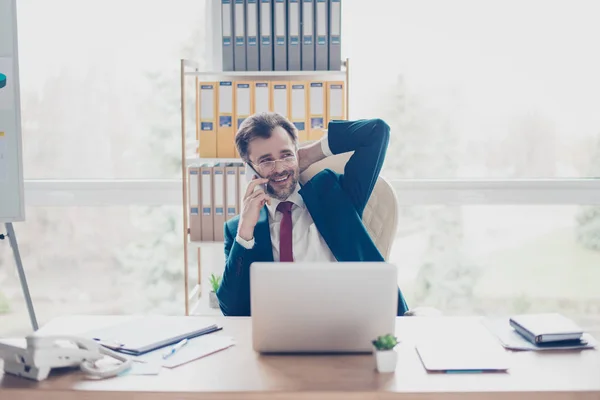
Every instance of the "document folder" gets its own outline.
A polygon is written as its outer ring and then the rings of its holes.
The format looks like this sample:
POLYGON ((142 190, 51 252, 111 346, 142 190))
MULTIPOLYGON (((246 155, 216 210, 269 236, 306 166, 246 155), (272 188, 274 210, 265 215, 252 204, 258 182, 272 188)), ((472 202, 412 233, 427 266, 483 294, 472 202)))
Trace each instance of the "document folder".
POLYGON ((188 190, 189 212, 189 221, 190 241, 201 241, 201 223, 199 197, 199 183, 200 181, 199 168, 190 166, 188 176, 188 190))
POLYGON ((272 87, 271 98, 272 102, 271 109, 275 112, 280 114, 286 118, 289 118, 289 82, 272 82, 272 87))
POLYGON ((345 109, 344 88, 345 86, 343 81, 338 82, 327 82, 327 119, 326 126, 328 126, 329 122, 336 120, 346 120, 345 109))
POLYGON ((215 241, 220 241, 224 239, 225 206, 225 169, 224 164, 219 163, 212 168, 213 174, 213 196, 214 206, 213 233, 215 241))
POLYGON ((236 122, 235 127, 235 131, 239 130, 240 127, 243 121, 251 115, 253 114, 252 107, 252 87, 250 82, 236 82, 235 85, 236 89, 235 98, 236 105, 235 110, 235 118, 236 122))
POLYGON ((246 47, 245 10, 244 0, 235 0, 234 9, 235 44, 234 55, 234 71, 246 71, 246 47))
POLYGON ((302 35, 301 39, 302 45, 301 57, 302 63, 302 70, 307 71, 315 71, 315 60, 314 19, 314 0, 302 0, 302 24, 301 29, 302 35))
POLYGON ((246 53, 246 67, 247 71, 259 71, 259 55, 258 32, 259 25, 257 0, 246 0, 246 53))
POLYGON ((260 0, 260 71, 273 71, 273 44, 272 21, 272 0, 260 0))
POLYGON ((217 89, 216 82, 200 82, 199 94, 200 120, 199 147, 199 156, 210 158, 217 157, 217 89))
POLYGON ((319 140, 324 134, 326 127, 326 82, 310 82, 309 93, 309 115, 308 138, 310 140, 319 140))
POLYGON ((242 163, 236 163, 238 171, 238 200, 238 209, 240 213, 243 206, 243 200, 245 192, 247 185, 247 181, 245 175, 245 165, 242 163))
POLYGON ((222 0, 221 3, 222 33, 222 53, 223 71, 234 71, 234 56, 233 33, 232 34, 233 27, 233 13, 232 0, 222 0))
POLYGON ((231 219, 239 213, 238 208, 238 167, 231 163, 225 167, 225 175, 226 183, 225 187, 226 209, 226 220, 231 219))
POLYGON ((287 71, 287 46, 286 42, 287 30, 286 24, 287 20, 286 0, 275 0, 274 11, 274 35, 275 39, 274 48, 274 71, 287 71))
POLYGON ((316 0, 316 13, 315 20, 316 34, 315 57, 315 70, 328 70, 328 47, 327 43, 328 33, 328 24, 327 11, 328 5, 327 0, 316 0))
POLYGON ((136 317, 129 321, 98 330, 87 332, 84 336, 98 341, 104 346, 120 352, 137 356, 161 348, 177 343, 186 338, 192 338, 211 333, 221 329, 214 320, 197 318, 183 319, 179 317, 161 316, 149 316, 147 317, 136 317))
POLYGON ((299 0, 288 0, 287 7, 288 5, 288 44, 287 65, 289 71, 301 71, 301 55, 300 32, 300 21, 301 13, 299 0))
POLYGON ((291 112, 290 110, 291 121, 297 129, 299 143, 308 140, 307 119, 307 84, 304 82, 291 82, 291 87, 290 104, 291 112))
POLYGON ((329 19, 329 70, 333 70, 337 71, 341 70, 341 0, 330 0, 329 19))
POLYGON ((233 81, 219 81, 218 102, 218 118, 217 143, 217 157, 222 158, 231 158, 235 156, 234 143, 234 123, 233 119, 234 115, 234 98, 233 81))
POLYGON ((270 84, 267 80, 263 82, 253 82, 254 86, 254 102, 253 100, 254 108, 254 113, 268 112, 272 110, 271 106, 270 95, 270 84))
POLYGON ((202 241, 214 241, 213 222, 213 198, 212 187, 213 185, 212 166, 208 164, 204 164, 200 169, 201 179, 200 185, 201 189, 201 208, 202 216, 201 214, 202 228, 202 241))

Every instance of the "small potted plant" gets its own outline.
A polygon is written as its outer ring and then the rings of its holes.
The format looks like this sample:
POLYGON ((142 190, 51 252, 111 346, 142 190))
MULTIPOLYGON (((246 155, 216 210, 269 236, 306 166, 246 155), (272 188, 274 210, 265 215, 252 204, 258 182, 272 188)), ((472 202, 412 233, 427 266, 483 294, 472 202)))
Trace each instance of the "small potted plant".
POLYGON ((372 343, 375 349, 375 354, 377 370, 383 373, 392 372, 395 370, 397 362, 397 353, 395 348, 398 343, 398 339, 394 335, 388 334, 379 337, 372 341, 372 343))
POLYGON ((209 304, 211 308, 219 308, 219 303, 217 298, 216 293, 220 286, 221 282, 221 276, 217 276, 213 273, 210 277, 210 282, 212 289, 210 293, 209 294, 209 304))

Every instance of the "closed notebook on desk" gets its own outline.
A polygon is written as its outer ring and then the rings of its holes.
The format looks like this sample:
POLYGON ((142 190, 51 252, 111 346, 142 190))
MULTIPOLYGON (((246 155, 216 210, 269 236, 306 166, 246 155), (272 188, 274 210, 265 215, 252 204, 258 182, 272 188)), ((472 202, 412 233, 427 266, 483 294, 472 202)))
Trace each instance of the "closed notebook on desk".
POLYGON ((548 313, 544 314, 530 314, 514 316, 510 318, 510 324, 513 328, 527 339, 533 343, 541 343, 558 341, 579 340, 583 334, 583 330, 574 322, 565 316, 555 313, 548 313))
POLYGON ((182 319, 178 317, 156 316, 134 318, 129 321, 100 330, 88 332, 85 336, 99 341, 105 346, 117 351, 128 354, 139 355, 167 346, 177 343, 185 338, 191 338, 214 332, 221 329, 213 320, 193 317, 182 319))

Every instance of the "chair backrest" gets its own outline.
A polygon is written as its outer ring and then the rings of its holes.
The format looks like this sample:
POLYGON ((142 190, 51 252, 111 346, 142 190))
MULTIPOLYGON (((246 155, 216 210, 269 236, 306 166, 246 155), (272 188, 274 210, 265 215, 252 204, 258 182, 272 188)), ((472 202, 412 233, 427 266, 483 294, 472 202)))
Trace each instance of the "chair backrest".
MULTIPOLYGON (((386 261, 389 259, 391 248, 397 232, 398 216, 398 204, 395 192, 390 183, 380 176, 377 181, 371 196, 364 211, 362 219, 364 224, 372 239, 386 261)), ((300 180, 303 184, 309 180, 319 172, 325 169, 329 169, 338 173, 343 174, 346 163, 352 154, 352 152, 328 157, 312 165, 300 175, 300 180)))

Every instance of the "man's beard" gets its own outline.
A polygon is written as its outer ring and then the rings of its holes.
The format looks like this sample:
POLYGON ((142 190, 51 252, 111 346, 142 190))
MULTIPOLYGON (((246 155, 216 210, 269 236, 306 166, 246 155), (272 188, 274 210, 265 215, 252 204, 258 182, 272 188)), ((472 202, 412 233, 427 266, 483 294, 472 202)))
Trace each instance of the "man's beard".
POLYGON ((268 177, 271 181, 285 176, 289 174, 290 175, 289 182, 285 187, 274 187, 271 182, 267 183, 267 192, 269 196, 276 199, 280 201, 285 201, 295 190, 297 186, 298 182, 298 174, 296 170, 292 169, 285 171, 281 173, 276 173, 272 174, 268 177))

